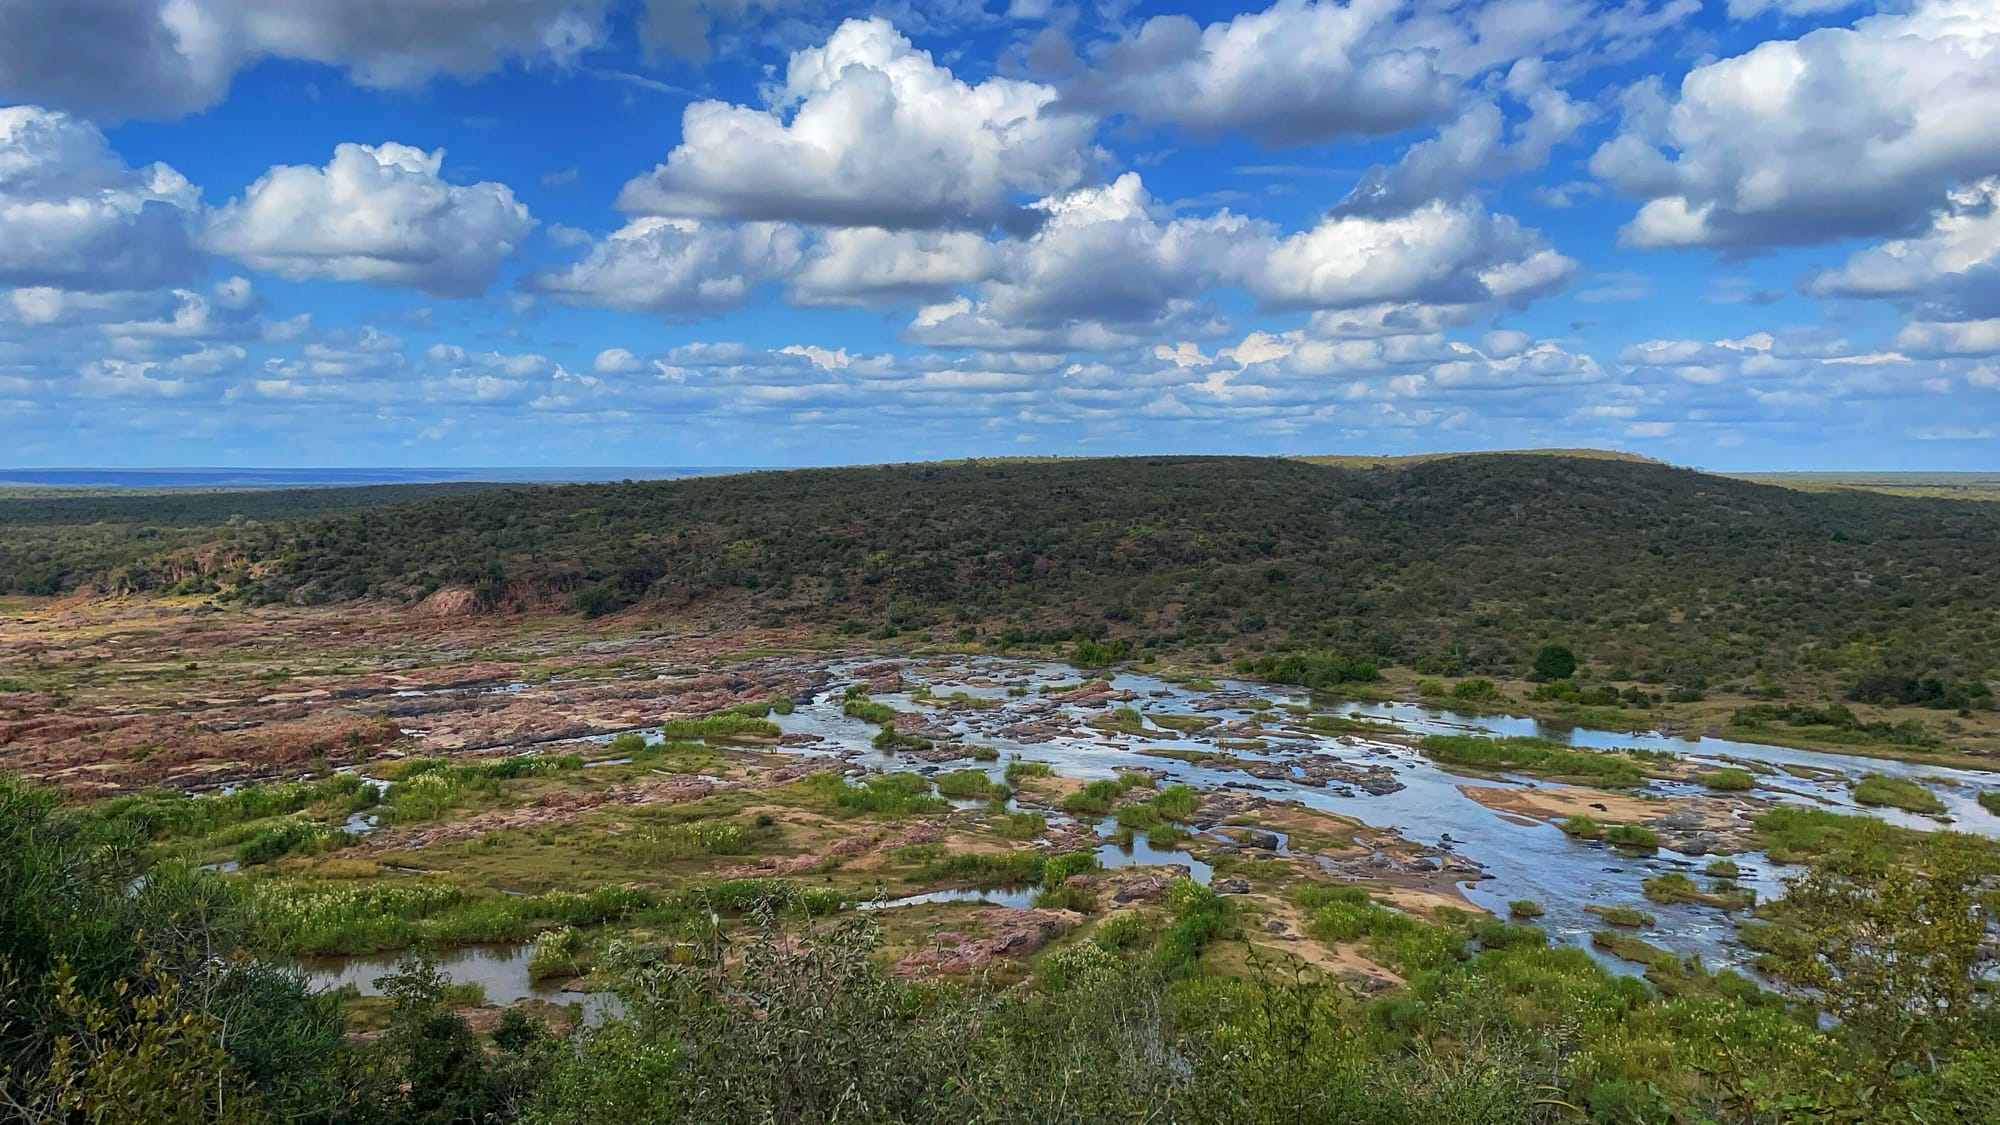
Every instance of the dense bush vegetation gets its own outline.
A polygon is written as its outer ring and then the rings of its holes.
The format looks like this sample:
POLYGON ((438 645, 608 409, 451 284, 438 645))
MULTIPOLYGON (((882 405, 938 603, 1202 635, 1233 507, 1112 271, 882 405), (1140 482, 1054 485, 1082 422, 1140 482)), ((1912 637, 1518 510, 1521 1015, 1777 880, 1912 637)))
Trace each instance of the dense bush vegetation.
MULTIPOLYGON (((1645 964, 1646 979, 1612 975, 1579 948, 1549 946, 1541 929, 1442 909, 1427 919, 1382 905, 1364 888, 1304 882, 1292 896, 1315 940, 1354 945, 1408 982, 1378 997, 1242 961, 1244 927, 1230 900, 1184 878, 1171 884, 1162 907, 1121 912, 1042 955, 1026 985, 910 980, 889 970, 872 914, 827 917, 838 897, 767 879, 708 884, 671 896, 612 887, 601 894, 510 899, 501 908, 539 920, 533 972, 558 976, 588 968, 624 1002, 599 1024, 556 1034, 517 1009, 476 1031, 455 1008, 470 1000, 419 955, 382 979, 381 1035, 347 1038, 334 1003, 267 958, 277 938, 382 916, 440 918, 468 906, 463 889, 423 880, 390 897, 358 887, 309 893, 306 901, 239 894, 240 884, 157 860, 133 820, 59 807, 52 795, 0 780, 0 1115, 30 1121, 256 1122, 305 1119, 339 1125, 681 1122, 1338 1122, 1364 1125, 1691 1122, 1975 1122, 2000 1114, 2000 1026, 1984 981, 1993 964, 1992 845, 1948 832, 1847 836, 1765 913, 1751 938, 1780 994, 1688 964, 1612 932, 1598 942, 1645 964), (633 938, 608 941, 590 928, 624 916, 641 922, 633 938)), ((1049 894, 1097 868, 1091 852, 1052 856, 1024 850, 1011 856, 940 854, 935 875, 1037 883, 1049 894)), ((1654 880, 1648 894, 1674 901, 1707 901, 1689 878, 1654 880)), ((1643 912, 1610 910, 1607 921, 1644 923, 1643 912)))
POLYGON ((1540 456, 1464 456, 1383 469, 1347 469, 1278 459, 1170 458, 901 466, 753 474, 662 482, 511 489, 330 513, 277 522, 281 499, 254 525, 214 527, 195 551, 188 537, 138 539, 142 500, 96 500, 92 524, 0 503, 0 528, 34 527, 31 547, 0 547, 0 589, 45 591, 100 574, 109 585, 170 586, 188 576, 223 577, 245 600, 317 602, 364 596, 418 598, 448 584, 472 588, 481 604, 565 606, 586 590, 594 613, 642 603, 676 608, 721 599, 754 602, 769 618, 902 631, 977 625, 988 644, 1110 642, 1074 653, 1093 664, 1123 651, 1226 644, 1414 666, 1429 675, 1524 674, 1552 635, 1602 677, 1679 685, 1684 694, 1756 672, 1868 697, 1961 706, 1991 705, 1980 685, 2000 666, 2000 510, 1992 505, 1774 488, 1650 464, 1540 456))
POLYGON ((189 593, 213 593, 218 579, 233 580, 245 559, 203 552, 200 565, 160 564, 167 552, 216 544, 218 529, 260 536, 260 524, 422 499, 496 490, 506 486, 472 483, 292 489, 121 491, 25 493, 0 498, 0 593, 51 595, 70 591, 87 582, 116 591, 173 590, 189 593))

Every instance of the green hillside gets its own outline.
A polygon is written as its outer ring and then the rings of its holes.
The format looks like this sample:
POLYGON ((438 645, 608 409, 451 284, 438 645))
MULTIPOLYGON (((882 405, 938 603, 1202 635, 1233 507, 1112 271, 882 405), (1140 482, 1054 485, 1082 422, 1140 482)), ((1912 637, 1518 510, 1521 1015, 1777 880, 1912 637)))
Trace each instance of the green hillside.
POLYGON ((679 610, 721 602, 750 606, 765 618, 860 631, 976 626, 983 638, 1115 635, 1150 648, 1332 649, 1446 673, 1523 670, 1533 649, 1551 639, 1573 644, 1600 675, 1697 686, 1723 676, 1856 675, 1879 667, 1945 682, 1986 678, 2000 662, 2000 508, 1852 492, 1804 493, 1637 461, 1510 454, 1413 461, 1394 468, 1352 469, 1281 459, 1175 457, 897 466, 759 473, 674 481, 513 489, 361 508, 216 531, 200 552, 175 548, 110 581, 211 586, 248 601, 324 602, 363 597, 417 600, 446 585, 471 586, 490 609, 578 608, 593 616, 639 606, 679 610))

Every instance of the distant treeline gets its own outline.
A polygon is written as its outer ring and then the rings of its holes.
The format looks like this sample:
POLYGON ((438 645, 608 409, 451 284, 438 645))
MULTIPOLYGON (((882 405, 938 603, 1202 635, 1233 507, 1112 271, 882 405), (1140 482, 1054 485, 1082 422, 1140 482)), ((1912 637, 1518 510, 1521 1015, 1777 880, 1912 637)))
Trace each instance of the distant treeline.
MULTIPOLYGON (((674 611, 721 601, 750 607, 759 618, 882 636, 929 628, 990 641, 1128 640, 1136 651, 1186 649, 1232 654, 1333 653, 1348 661, 1405 664, 1435 675, 1524 673, 1547 641, 1569 645, 1597 677, 1696 686, 1748 676, 1835 679, 1882 700, 1991 705, 1979 684, 2000 664, 2000 506, 1844 492, 1805 493, 1647 463, 1552 456, 1465 456, 1366 470, 1257 458, 1141 458, 804 470, 673 481, 510 489, 276 518, 285 493, 261 493, 259 522, 143 549, 128 539, 86 542, 63 557, 60 582, 220 591, 249 602, 319 603, 364 597, 416 600, 447 586, 468 588, 485 609, 564 608, 595 616, 642 605, 674 611)), ((0 588, 45 591, 49 572, 0 555, 0 588)), ((1345 678, 1334 666, 1303 672, 1345 678)))
POLYGON ((66 593, 86 583, 122 589, 157 586, 164 571, 160 564, 172 549, 222 544, 246 523, 297 519, 354 508, 489 491, 506 486, 486 482, 281 489, 22 491, 0 496, 0 593, 43 595, 66 593))

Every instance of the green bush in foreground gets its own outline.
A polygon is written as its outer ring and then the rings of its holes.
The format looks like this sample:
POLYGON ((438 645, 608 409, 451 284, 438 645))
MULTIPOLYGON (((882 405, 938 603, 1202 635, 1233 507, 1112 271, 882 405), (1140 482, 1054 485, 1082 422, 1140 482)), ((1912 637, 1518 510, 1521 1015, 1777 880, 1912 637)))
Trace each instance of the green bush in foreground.
MULTIPOLYGON (((2000 1119, 2000 1025, 1987 987, 1996 933, 1988 899, 2000 865, 1990 842, 1945 831, 1827 857, 1768 911, 1758 945, 1783 995, 1687 963, 1628 935, 1602 930, 1591 941, 1644 969, 1646 980, 1609 973, 1582 948, 1550 945, 1541 930, 1448 910, 1423 919, 1372 901, 1366 889, 1307 882, 1292 893, 1315 936, 1348 944, 1405 982, 1376 996, 1249 960, 1233 901, 1185 878, 1170 885, 1162 909, 1122 912, 1053 946, 1019 987, 982 979, 914 980, 891 968, 875 916, 861 910, 827 921, 828 895, 765 879, 718 882, 671 897, 631 890, 521 904, 552 931, 547 962, 598 952, 568 936, 624 910, 641 924, 597 955, 592 975, 616 988, 623 1009, 557 1038, 517 1011, 480 1036, 454 1008, 479 999, 416 956, 382 979, 388 1027, 372 1041, 343 1037, 331 1003, 262 958, 265 894, 149 858, 126 825, 58 809, 55 800, 0 780, 0 1103, 22 1120, 165 1123, 324 1121, 331 1125, 793 1123, 1123 1122, 1402 1125, 1557 1125, 1563 1123, 1985 1122, 2000 1119)), ((1040 860, 1045 889, 1095 867, 1088 852, 1040 860)), ((463 888, 432 887, 436 910, 456 910, 463 888)), ((369 900, 372 913, 410 904, 369 900)))

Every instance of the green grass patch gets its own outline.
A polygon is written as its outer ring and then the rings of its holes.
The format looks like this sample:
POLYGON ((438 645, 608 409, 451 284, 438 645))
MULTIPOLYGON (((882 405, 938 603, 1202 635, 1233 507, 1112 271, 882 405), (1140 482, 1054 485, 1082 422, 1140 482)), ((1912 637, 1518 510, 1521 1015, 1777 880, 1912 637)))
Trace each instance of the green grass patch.
POLYGON ((1003 775, 1009 785, 1018 788, 1022 782, 1029 779, 1053 777, 1056 772, 1051 764, 1035 761, 1017 760, 1009 763, 1005 768, 1003 775))
POLYGON ((870 743, 875 749, 884 751, 899 750, 924 750, 930 748, 932 744, 928 738, 899 731, 892 723, 883 723, 870 743))
POLYGON ((1710 906, 1728 910, 1741 909, 1754 905, 1755 892, 1727 885, 1712 891, 1704 891, 1687 875, 1674 872, 1642 880, 1643 894, 1651 901, 1667 904, 1683 903, 1710 906))
POLYGON ((1591 942, 1594 947, 1627 961, 1645 965, 1677 961, 1676 957, 1669 951, 1653 945, 1631 935, 1602 929, 1591 934, 1591 942))
POLYGON ((1489 738, 1467 735, 1430 735, 1419 741, 1419 748, 1428 756, 1445 764, 1492 772, 1516 772, 1539 776, 1585 780, 1598 785, 1626 788, 1645 784, 1646 776, 1635 758, 1653 758, 1651 752, 1637 751, 1601 752, 1573 750, 1549 740, 1535 737, 1489 738))
POLYGON ((1655 917, 1636 907, 1628 905, 1619 905, 1607 906, 1596 904, 1589 904, 1584 907, 1585 912, 1596 915, 1609 925, 1628 928, 1650 928, 1656 924, 1655 917))
POLYGON ((1147 731, 1145 717, 1133 707, 1119 707, 1105 714, 1088 719, 1088 725, 1097 730, 1134 736, 1143 734, 1147 731))
POLYGON ((968 799, 987 799, 997 790, 1004 791, 1004 787, 996 785, 983 770, 966 769, 939 774, 933 779, 939 794, 947 798, 968 799))
POLYGON ((1728 792, 1738 792, 1751 790, 1755 786, 1756 778, 1749 770, 1735 767, 1726 767, 1701 771, 1696 776, 1696 780, 1709 789, 1728 792))
POLYGON ((1217 720, 1205 716, 1190 714, 1156 714, 1150 716, 1151 721, 1158 727, 1186 734, 1197 733, 1213 725, 1217 720))
POLYGON ((696 718, 669 719, 661 724, 661 732, 667 739, 705 739, 776 738, 782 733, 779 727, 765 718, 730 711, 696 718))
POLYGON ((1563 818, 1557 825, 1566 835, 1580 839, 1597 839, 1602 837, 1605 831, 1605 826, 1593 818, 1585 815, 1576 815, 1563 818))
POLYGON ((1035 812, 1019 812, 1006 814, 996 823, 995 833, 1004 839, 1022 841, 1035 839, 1047 831, 1047 821, 1043 814, 1035 812))
POLYGON ((1858 804, 1879 807, 1892 807, 1920 814, 1942 814, 1946 807, 1936 795, 1919 783, 1908 779, 1870 773, 1854 782, 1851 787, 1852 796, 1858 804))
POLYGON ((831 772, 816 772, 799 784, 808 799, 821 806, 848 813, 898 816, 940 812, 951 808, 947 801, 932 795, 932 782, 915 772, 868 776, 861 784, 851 784, 831 772))
POLYGON ((902 714, 894 708, 863 696, 847 699, 843 704, 842 710, 845 715, 871 724, 880 725, 892 723, 902 714))
POLYGON ((1620 848, 1641 851, 1657 849, 1660 841, 1657 832, 1640 825, 1628 824, 1612 825, 1604 831, 1603 838, 1606 842, 1620 848))

